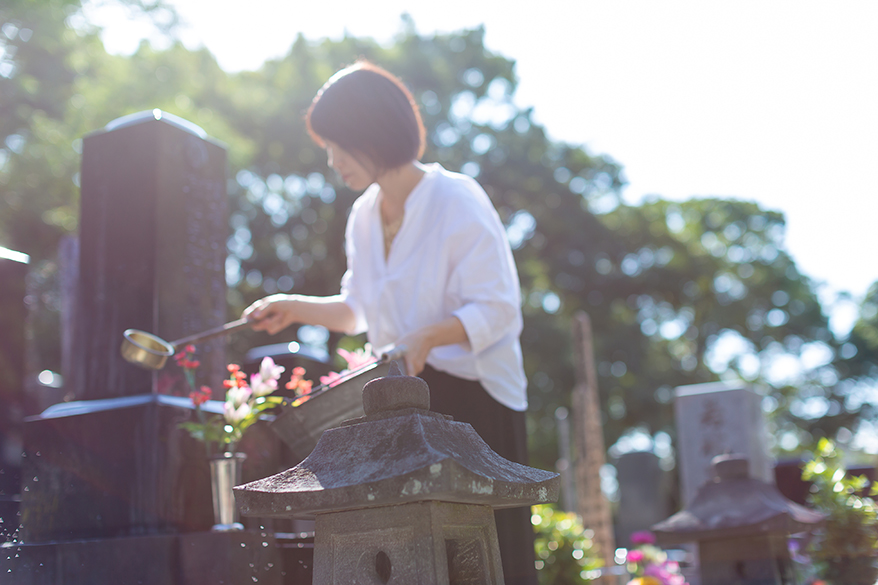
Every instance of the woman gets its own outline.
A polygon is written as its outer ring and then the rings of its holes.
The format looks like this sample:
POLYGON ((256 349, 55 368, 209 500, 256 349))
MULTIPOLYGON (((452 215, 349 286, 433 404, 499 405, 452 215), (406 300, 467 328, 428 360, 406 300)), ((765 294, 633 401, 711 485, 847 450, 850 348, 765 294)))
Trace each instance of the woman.
MULTIPOLYGON (((431 389, 431 409, 471 424, 479 435, 502 457, 526 464, 526 386, 519 340, 522 324, 518 275, 503 226, 485 191, 470 177, 447 171, 437 164, 421 165, 426 133, 414 97, 395 76, 369 62, 359 62, 335 74, 316 95, 306 117, 308 130, 315 142, 326 149, 329 163, 350 189, 366 191, 354 203, 346 227, 347 270, 342 279, 340 294, 333 296, 272 295, 254 303, 243 314, 255 319, 254 329, 274 334, 294 323, 318 325, 349 334, 366 332, 371 345, 380 351, 398 344, 406 347, 405 363, 408 374, 422 377, 431 389)), ((527 508, 500 511, 496 516, 506 583, 537 583, 533 563, 533 536, 527 508)))

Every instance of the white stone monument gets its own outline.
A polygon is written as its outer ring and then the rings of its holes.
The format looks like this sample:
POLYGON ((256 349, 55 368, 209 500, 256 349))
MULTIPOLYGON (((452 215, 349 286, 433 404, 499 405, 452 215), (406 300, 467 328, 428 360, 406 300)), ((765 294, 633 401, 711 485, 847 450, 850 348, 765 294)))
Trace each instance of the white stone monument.
POLYGON ((750 477, 774 484, 773 463, 767 450, 765 424, 761 405, 763 396, 744 384, 732 384, 719 382, 684 386, 675 389, 675 412, 677 431, 677 447, 683 506, 689 505, 699 487, 710 478, 711 460, 718 455, 733 453, 744 455, 749 460, 750 477))

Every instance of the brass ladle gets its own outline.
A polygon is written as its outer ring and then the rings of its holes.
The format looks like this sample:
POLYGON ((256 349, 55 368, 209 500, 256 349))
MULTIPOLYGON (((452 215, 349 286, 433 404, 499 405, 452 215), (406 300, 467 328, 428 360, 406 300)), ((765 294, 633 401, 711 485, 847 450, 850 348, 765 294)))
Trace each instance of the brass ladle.
POLYGON ((129 329, 123 332, 124 339, 121 348, 122 358, 131 363, 149 369, 159 370, 163 368, 168 358, 185 345, 224 335, 250 325, 251 319, 242 318, 209 330, 182 338, 172 342, 168 342, 150 333, 135 329, 129 329))

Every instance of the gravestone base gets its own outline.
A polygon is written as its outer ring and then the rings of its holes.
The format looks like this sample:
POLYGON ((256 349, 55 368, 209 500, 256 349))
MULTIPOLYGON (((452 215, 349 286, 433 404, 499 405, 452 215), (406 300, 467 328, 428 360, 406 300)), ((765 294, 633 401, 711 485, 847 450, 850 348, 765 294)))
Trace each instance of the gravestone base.
POLYGON ((131 585, 231 585, 257 582, 262 585, 282 585, 284 572, 280 552, 272 535, 258 532, 242 531, 238 532, 204 532, 175 535, 138 536, 42 543, 5 545, 0 551, 0 573, 3 582, 12 585, 92 585, 96 584, 131 585))
POLYGON ((209 530, 213 523, 208 466, 204 447, 177 426, 190 418, 193 410, 186 407, 187 399, 157 395, 140 395, 121 398, 56 405, 39 416, 28 419, 24 426, 25 450, 23 462, 21 541, 35 543, 181 533, 209 530))
MULTIPOLYGON (((208 462, 204 445, 191 437, 178 424, 194 418, 190 399, 154 394, 58 405, 25 423, 25 447, 20 540, 31 543, 197 532, 208 531, 214 522, 208 462)), ((267 423, 261 421, 252 426, 238 448, 247 455, 243 481, 273 473, 285 464, 281 441, 270 431, 267 423)), ((264 524, 258 518, 248 519, 248 529, 264 524)))

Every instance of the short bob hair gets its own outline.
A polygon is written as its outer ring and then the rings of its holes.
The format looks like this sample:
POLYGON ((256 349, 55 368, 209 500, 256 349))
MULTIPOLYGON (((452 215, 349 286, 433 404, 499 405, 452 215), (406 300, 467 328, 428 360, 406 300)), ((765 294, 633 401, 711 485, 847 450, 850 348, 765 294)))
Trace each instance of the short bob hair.
POLYGON ((323 148, 329 140, 352 154, 365 156, 381 171, 392 169, 421 158, 425 147, 425 128, 417 105, 412 95, 399 79, 384 69, 362 59, 332 76, 316 94, 306 115, 307 130, 315 142, 323 148))

